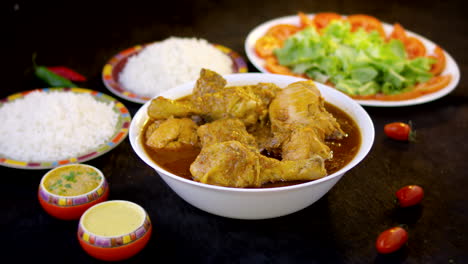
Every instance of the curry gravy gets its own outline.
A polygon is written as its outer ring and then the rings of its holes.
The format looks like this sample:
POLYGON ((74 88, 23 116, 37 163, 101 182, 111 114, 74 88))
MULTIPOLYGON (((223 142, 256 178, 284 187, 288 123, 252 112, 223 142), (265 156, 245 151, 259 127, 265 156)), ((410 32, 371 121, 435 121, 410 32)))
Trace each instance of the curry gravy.
MULTIPOLYGON (((328 175, 337 171, 343 167, 354 158, 360 147, 361 143, 361 137, 359 129, 353 119, 347 114, 334 105, 325 102, 325 107, 336 119, 347 136, 340 140, 327 140, 326 143, 333 152, 333 159, 325 161, 325 166, 328 175)), ((190 166, 196 158, 200 152, 201 148, 188 145, 179 150, 173 151, 166 150, 155 151, 145 145, 146 138, 141 137, 143 147, 148 155, 153 161, 166 170, 174 174, 190 180, 192 180, 192 176, 190 172, 190 166)), ((291 181, 287 182, 280 182, 264 184, 262 188, 280 187, 293 185, 306 182, 304 181, 291 181)), ((150 122, 147 122, 142 130, 145 131, 150 122)), ((265 155, 273 158, 280 159, 282 158, 277 156, 265 155)))

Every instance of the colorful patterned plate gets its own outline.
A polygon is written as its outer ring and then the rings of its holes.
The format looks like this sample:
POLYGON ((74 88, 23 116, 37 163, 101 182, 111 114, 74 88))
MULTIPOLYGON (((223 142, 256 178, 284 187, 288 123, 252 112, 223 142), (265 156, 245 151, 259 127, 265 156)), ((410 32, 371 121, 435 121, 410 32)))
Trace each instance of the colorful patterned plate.
MULTIPOLYGON (((136 94, 127 90, 118 82, 118 78, 120 73, 123 69, 129 57, 135 55, 139 52, 146 46, 151 44, 146 44, 144 45, 138 45, 131 48, 125 50, 119 53, 110 59, 104 67, 102 73, 102 78, 105 85, 113 94, 129 101, 142 104, 151 99, 150 97, 142 96, 136 94)), ((234 73, 244 73, 248 71, 247 65, 243 58, 238 54, 230 49, 224 46, 217 44, 213 44, 214 48, 215 47, 230 57, 233 63, 232 69, 234 73)))
POLYGON ((128 129, 131 122, 131 117, 127 108, 120 102, 112 97, 97 91, 81 88, 44 88, 17 93, 0 100, 0 108, 6 103, 22 98, 31 92, 36 91, 43 92, 60 91, 78 93, 87 93, 92 95, 97 100, 103 102, 114 102, 114 111, 119 114, 118 120, 115 129, 114 133, 109 141, 98 146, 88 153, 75 157, 65 157, 61 160, 54 161, 38 162, 32 162, 16 160, 11 159, 0 154, 0 165, 8 167, 23 169, 47 169, 71 163, 81 163, 95 158, 104 154, 114 148, 124 140, 128 134, 128 129))

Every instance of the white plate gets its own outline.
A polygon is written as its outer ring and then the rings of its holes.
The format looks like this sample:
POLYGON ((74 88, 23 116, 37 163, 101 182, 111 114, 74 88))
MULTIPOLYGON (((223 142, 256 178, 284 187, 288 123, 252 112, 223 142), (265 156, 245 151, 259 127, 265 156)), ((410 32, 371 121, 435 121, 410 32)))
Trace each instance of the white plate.
MULTIPOLYGON (((454 90, 458 83, 460 78, 460 72, 458 67, 451 55, 444 50, 446 58, 446 66, 442 74, 452 74, 452 81, 444 88, 436 92, 418 97, 413 99, 398 101, 363 100, 356 100, 359 104, 367 106, 395 107, 421 104, 441 98, 454 90)), ((275 25, 282 24, 286 24, 299 25, 299 17, 296 15, 273 19, 261 24, 252 30, 248 35, 245 42, 245 51, 248 58, 255 67, 261 72, 270 73, 264 66, 266 61, 256 55, 254 48, 256 40, 266 33, 268 29, 275 25)), ((429 52, 433 50, 436 44, 429 40, 419 35, 405 29, 407 34, 407 35, 417 37, 426 47, 429 52)), ((392 31, 393 27, 392 25, 382 22, 385 31, 388 35, 392 31)), ((313 17, 314 14, 308 14, 309 17, 313 17)))

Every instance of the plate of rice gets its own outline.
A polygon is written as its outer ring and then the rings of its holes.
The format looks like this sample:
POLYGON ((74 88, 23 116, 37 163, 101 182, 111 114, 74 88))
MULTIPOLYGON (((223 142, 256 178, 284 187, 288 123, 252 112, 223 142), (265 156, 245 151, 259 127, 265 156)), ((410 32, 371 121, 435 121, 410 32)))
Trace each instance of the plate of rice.
POLYGON ((0 160, 0 165, 8 167, 23 169, 47 169, 71 163, 81 163, 95 158, 104 154, 117 146, 126 138, 131 119, 128 109, 120 102, 112 97, 97 91, 81 88, 43 88, 17 93, 0 100, 0 160))
POLYGON ((247 64, 241 56, 227 47, 217 44, 213 44, 203 39, 171 37, 165 40, 141 45, 137 45, 122 51, 110 59, 105 65, 102 72, 102 78, 105 86, 115 95, 132 102, 139 103, 144 103, 159 94, 165 91, 184 83, 198 79, 201 68, 206 68, 222 74, 242 73, 248 71, 247 64))

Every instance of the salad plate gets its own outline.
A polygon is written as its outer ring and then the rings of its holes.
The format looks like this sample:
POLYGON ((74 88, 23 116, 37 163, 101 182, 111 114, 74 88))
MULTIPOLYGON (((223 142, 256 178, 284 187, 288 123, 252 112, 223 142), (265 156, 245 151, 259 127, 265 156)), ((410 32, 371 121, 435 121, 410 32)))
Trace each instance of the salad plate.
POLYGON ((63 92, 81 94, 90 94, 96 101, 108 104, 109 103, 113 103, 113 111, 118 114, 117 121, 112 136, 105 142, 84 153, 71 157, 64 157, 58 160, 36 161, 30 161, 20 160, 0 154, 0 165, 13 168, 34 170, 39 169, 45 169, 54 168, 62 165, 74 163, 82 163, 98 157, 117 147, 128 135, 128 130, 131 121, 131 117, 128 109, 120 102, 112 97, 97 91, 81 88, 41 88, 43 89, 38 89, 26 91, 14 94, 0 100, 0 108, 6 104, 19 100, 20 100, 30 93, 33 92, 49 93, 54 92, 63 92))
MULTIPOLYGON (((460 79, 460 71, 454 59, 444 49, 444 53, 446 60, 446 65, 441 75, 450 74, 452 78, 451 79, 447 86, 437 91, 411 99, 396 101, 389 101, 370 99, 371 100, 354 99, 360 104, 364 106, 389 107, 395 107, 415 105, 429 102, 440 98, 448 94, 455 89, 460 79)), ((298 15, 291 15, 270 20, 263 23, 254 28, 248 35, 245 41, 244 46, 247 57, 250 61, 260 72, 272 73, 265 68, 265 60, 256 54, 255 49, 255 42, 261 37, 273 26, 282 24, 286 24, 299 26, 300 20, 298 15)), ((408 30, 405 30, 407 35, 419 39, 424 45, 427 51, 432 51, 436 47, 435 43, 419 35, 408 30)), ((389 35, 392 31, 394 25, 382 22, 383 27, 386 35, 389 35)), ((313 18, 314 14, 307 14, 308 18, 313 18)))
MULTIPOLYGON (((139 95, 126 89, 119 81, 119 75, 123 70, 129 58, 137 54, 142 51, 144 47, 154 43, 148 43, 150 44, 137 45, 120 52, 111 58, 105 65, 102 72, 102 80, 107 89, 115 95, 126 100, 136 103, 140 103, 143 104, 151 99, 151 97, 139 95)), ((239 54, 224 46, 217 44, 211 44, 216 48, 222 52, 230 58, 232 62, 232 69, 233 73, 243 73, 248 71, 247 65, 243 58, 239 54)))

